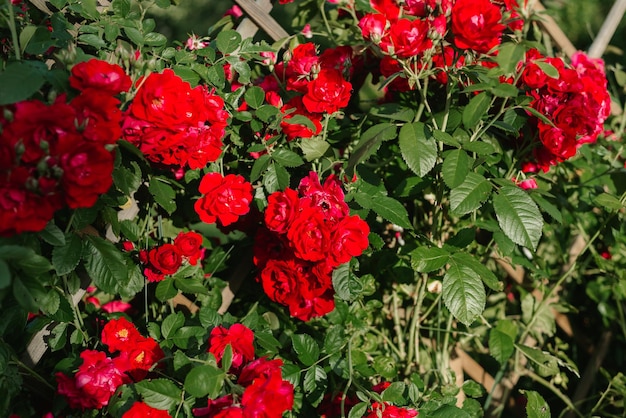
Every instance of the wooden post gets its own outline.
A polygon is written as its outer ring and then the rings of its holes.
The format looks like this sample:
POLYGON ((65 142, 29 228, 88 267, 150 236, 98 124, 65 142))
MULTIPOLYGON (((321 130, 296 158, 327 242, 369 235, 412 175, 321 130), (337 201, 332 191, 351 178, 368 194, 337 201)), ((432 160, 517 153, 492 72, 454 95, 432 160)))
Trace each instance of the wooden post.
POLYGON ((588 54, 591 58, 600 58, 603 54, 611 40, 626 11, 626 0, 616 0, 604 22, 598 34, 589 49, 588 54))

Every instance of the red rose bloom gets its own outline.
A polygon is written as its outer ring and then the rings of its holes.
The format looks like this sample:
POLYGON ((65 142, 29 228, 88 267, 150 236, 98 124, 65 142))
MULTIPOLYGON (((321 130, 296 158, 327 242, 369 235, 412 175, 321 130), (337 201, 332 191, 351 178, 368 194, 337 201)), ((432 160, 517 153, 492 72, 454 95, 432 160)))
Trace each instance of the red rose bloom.
POLYGON ((370 40, 376 44, 379 44, 385 33, 385 30, 387 26, 387 19, 381 14, 374 13, 370 13, 361 18, 358 25, 361 30, 362 35, 365 40, 370 40))
POLYGON ((360 256, 364 250, 368 247, 369 243, 368 237, 369 233, 369 225, 358 216, 347 216, 340 221, 335 226, 331 234, 331 242, 330 261, 332 265, 337 265, 348 262, 353 257, 360 256))
POLYGON ((85 140, 92 141, 105 145, 116 143, 122 136, 121 124, 122 120, 122 112, 119 107, 121 105, 119 100, 105 93, 92 89, 88 89, 73 99, 69 104, 76 110, 77 124, 81 130, 81 134, 85 140))
POLYGON ((91 59, 88 61, 79 63, 72 67, 70 79, 69 77, 70 86, 78 90, 95 89, 101 92, 113 95, 128 91, 132 83, 131 79, 119 65, 112 64, 98 59, 91 59))
POLYGON ((503 32, 506 27, 501 23, 502 19, 502 14, 501 9, 489 0, 457 0, 452 9, 452 32, 454 36, 454 43, 458 48, 465 49, 471 49, 480 53, 486 53, 496 46, 500 44, 500 39, 503 32))
POLYGON ((237 221, 241 217, 249 212, 252 199, 252 185, 241 176, 230 174, 223 176, 218 173, 208 173, 203 178, 199 186, 199 190, 203 195, 195 203, 194 208, 202 221, 208 223, 214 223, 218 221, 223 226, 227 226, 237 221))
POLYGON ((344 79, 341 72, 335 69, 322 69, 316 78, 308 83, 307 93, 303 96, 302 101, 308 112, 315 113, 326 113, 331 114, 348 105, 350 99, 352 86, 349 82, 344 79))
POLYGON ((203 239, 202 235, 192 231, 187 232, 180 232, 174 240, 174 244, 178 249, 179 253, 187 259, 191 265, 196 265, 199 258, 201 258, 203 252, 201 247, 203 239))
POLYGON ((412 418, 418 416, 418 411, 412 409, 408 409, 395 406, 391 405, 387 403, 382 403, 374 402, 371 407, 371 412, 363 418, 412 418))
POLYGON ((109 351, 113 353, 117 351, 125 351, 141 338, 141 335, 133 323, 129 322, 126 318, 122 317, 118 319, 111 319, 104 327, 101 334, 101 339, 104 344, 108 346, 109 351))
POLYGON ((140 336, 121 352, 120 356, 114 360, 116 360, 119 368, 130 375, 136 382, 144 379, 151 368, 157 363, 164 358, 164 354, 157 341, 152 338, 140 336))
POLYGON ((265 358, 260 358, 246 365, 241 373, 237 383, 246 386, 241 402, 244 418, 281 418, 284 412, 293 409, 294 391, 293 385, 289 382, 282 379, 282 361, 278 359, 274 360, 268 360, 265 358))
POLYGON ((156 282, 163 280, 166 274, 167 275, 175 274, 182 264, 182 256, 178 249, 175 245, 167 243, 150 250, 147 254, 147 260, 141 260, 148 264, 144 271, 144 273, 149 281, 156 282))
POLYGON ((409 58, 420 54, 432 46, 432 42, 428 37, 428 33, 430 28, 428 22, 420 20, 411 20, 403 18, 392 24, 387 37, 384 37, 381 43, 381 49, 391 55, 395 55, 399 58, 409 58))
POLYGON ((170 69, 166 69, 162 74, 153 73, 140 82, 141 87, 125 115, 122 128, 125 139, 137 146, 150 161, 161 164, 181 167, 188 165, 193 169, 202 168, 219 158, 228 117, 228 113, 224 110, 224 102, 219 96, 212 94, 203 86, 198 86, 193 89, 170 69))
POLYGON ((320 183, 316 172, 310 172, 308 176, 302 179, 299 185, 298 190, 302 196, 300 203, 302 208, 309 207, 316 208, 323 214, 325 219, 330 221, 335 222, 349 214, 349 209, 344 200, 344 193, 342 189, 341 184, 337 177, 334 175, 329 176, 324 182, 323 187, 320 183))
POLYGON ((299 199, 298 194, 295 190, 287 188, 282 192, 276 192, 271 194, 268 198, 268 205, 265 210, 265 224, 269 230, 282 234, 286 233, 292 221, 297 215, 299 207, 299 199))
POLYGON ((287 141, 291 141, 298 138, 309 138, 320 133, 322 129, 321 116, 308 112, 302 103, 302 99, 300 96, 296 96, 281 108, 281 110, 284 114, 283 119, 281 122, 281 128, 286 137, 287 141), (308 118, 315 128, 314 131, 305 125, 297 123, 293 123, 289 120, 298 115, 308 118))
POLYGON ((111 396, 116 391, 118 387, 127 382, 127 380, 111 358, 107 357, 105 353, 92 350, 85 350, 79 356, 84 360, 73 379, 69 378, 62 373, 56 373, 58 385, 58 393, 65 396, 71 408, 92 409, 100 409, 108 404, 111 396))
POLYGON ((260 278, 264 291, 269 298, 275 302, 290 307, 298 304, 302 271, 303 265, 294 258, 288 259, 272 259, 268 260, 261 272, 260 278))
POLYGON ((328 253, 329 247, 330 232, 322 213, 314 208, 306 208, 300 212, 290 225, 287 236, 296 256, 304 260, 313 261, 318 261, 324 259, 328 253))
POLYGON ((167 412, 169 411, 153 408, 142 402, 136 401, 131 407, 131 408, 122 415, 122 418, 171 418, 171 415, 167 412))
POLYGON ((291 53, 291 58, 285 63, 277 63, 275 72, 281 79, 285 79, 288 90, 297 91, 301 93, 306 93, 307 89, 308 80, 310 80, 312 75, 313 69, 318 66, 319 62, 315 44, 311 43, 306 43, 296 46, 291 53))
POLYGON ((211 332, 209 339, 209 348, 206 350, 214 355, 218 362, 221 362, 226 346, 230 344, 232 352, 232 360, 231 367, 238 370, 243 364, 251 361, 254 357, 254 348, 253 344, 254 334, 249 328, 241 324, 234 324, 228 329, 221 326, 215 327, 211 332))
POLYGON ((107 192, 112 184, 112 174, 114 167, 114 156, 100 144, 82 141, 82 143, 68 142, 59 147, 60 159, 59 164, 63 171, 61 182, 67 205, 71 208, 81 208, 93 206, 101 195, 107 192))

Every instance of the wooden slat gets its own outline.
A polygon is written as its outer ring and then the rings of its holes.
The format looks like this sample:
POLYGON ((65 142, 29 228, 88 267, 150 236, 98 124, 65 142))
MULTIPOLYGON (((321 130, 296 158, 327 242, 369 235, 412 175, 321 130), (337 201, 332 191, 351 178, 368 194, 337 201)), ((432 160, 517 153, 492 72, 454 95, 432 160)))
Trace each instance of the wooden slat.
POLYGON ((259 4, 252 0, 234 0, 257 26, 266 32, 273 40, 278 41, 288 37, 289 35, 269 14, 262 5, 259 4))
POLYGON ((604 53, 623 17, 626 11, 626 0, 616 0, 612 7, 599 32, 589 49, 588 55, 593 58, 600 58, 604 53))

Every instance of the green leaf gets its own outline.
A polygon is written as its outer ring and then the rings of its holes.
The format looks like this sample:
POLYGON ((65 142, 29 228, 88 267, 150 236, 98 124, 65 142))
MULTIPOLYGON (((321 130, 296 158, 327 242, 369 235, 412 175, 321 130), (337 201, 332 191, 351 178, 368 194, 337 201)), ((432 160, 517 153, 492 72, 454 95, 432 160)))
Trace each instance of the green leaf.
POLYGON ((117 188, 128 196, 138 189, 141 184, 142 178, 142 172, 137 162, 131 160, 130 167, 121 165, 113 170, 113 179, 117 188))
POLYGON ((130 11, 130 0, 113 0, 112 5, 112 9, 117 16, 125 18, 128 14, 130 11))
POLYGON ((526 408, 527 418, 550 418, 551 414, 549 405, 539 393, 532 391, 526 390, 522 392, 526 395, 527 401, 526 408))
POLYGON ((488 111, 491 103, 491 98, 487 92, 482 92, 472 98, 464 109, 463 111, 462 118, 463 124, 466 129, 474 128, 481 119, 488 111))
POLYGON ((443 287, 442 293, 443 301, 455 318, 461 322, 469 326, 483 311, 486 303, 486 292, 480 276, 472 269, 466 265, 460 263, 453 259, 450 259, 450 265, 444 277, 442 285, 443 287))
POLYGON ((13 280, 12 290, 15 298, 21 307, 30 312, 39 312, 39 304, 36 298, 40 295, 43 295, 45 292, 42 286, 38 282, 19 277, 14 277, 13 280))
POLYGON ((176 210, 176 204, 174 200, 175 196, 175 192, 173 188, 168 184, 167 184, 158 177, 151 177, 149 185, 149 190, 152 195, 159 206, 160 206, 170 214, 176 210))
POLYGON ((167 42, 167 37, 164 35, 159 33, 153 32, 152 32, 145 34, 144 41, 146 45, 155 47, 164 46, 167 42))
POLYGON ((188 83, 192 86, 196 86, 200 81, 200 76, 197 72, 185 65, 174 65, 172 68, 176 75, 180 77, 184 81, 188 83))
POLYGON ((377 373, 384 377, 388 379, 393 379, 397 378, 397 369, 398 365, 394 358, 387 356, 379 356, 374 359, 373 366, 377 373))
POLYGON ((427 126, 419 121, 414 123, 406 124, 401 128, 399 135, 399 144, 403 159, 414 173, 421 177, 429 173, 436 164, 437 156, 437 144, 432 138, 432 134, 427 126))
POLYGON ((82 34, 77 37, 77 40, 91 46, 99 49, 103 49, 107 46, 106 42, 102 39, 101 35, 91 34, 82 34))
POLYGON ((419 247, 410 253, 412 269, 422 273, 427 273, 439 270, 440 269, 445 266, 448 261, 450 254, 445 250, 438 247, 427 247, 419 247))
POLYGON ((453 405, 445 404, 427 416, 430 418, 472 418, 469 413, 453 405))
POLYGON ((472 269, 477 274, 480 276, 484 284, 494 291, 502 291, 503 287, 503 283, 499 281, 495 274, 489 269, 478 259, 470 254, 462 252, 456 252, 451 257, 456 262, 464 265, 472 269))
POLYGON ((503 70, 505 75, 513 74, 516 70, 518 63, 524 59, 525 49, 522 45, 511 42, 507 42, 500 45, 498 54, 496 57, 496 61, 499 67, 503 70))
POLYGON ((299 165, 305 164, 303 160, 299 155, 292 151, 282 148, 280 148, 271 154, 272 159, 278 163, 282 166, 291 168, 301 166, 299 165))
POLYGON ((363 289, 361 284, 350 271, 350 262, 342 264, 332 271, 332 279, 333 287, 338 297, 346 301, 351 301, 357 298, 363 289))
POLYGON ((52 264, 58 276, 66 275, 73 271, 77 266, 81 258, 83 243, 80 237, 75 234, 70 234, 65 237, 65 245, 54 247, 52 251, 52 264))
POLYGON ((449 152, 443 161, 442 172, 444 182, 452 189, 459 186, 463 183, 470 171, 470 167, 472 160, 465 151, 458 149, 449 152))
POLYGON ((273 193, 279 190, 283 190, 289 186, 289 182, 290 176, 286 169, 280 165, 276 163, 270 165, 263 179, 263 183, 266 189, 269 194, 273 193))
POLYGON ((125 34, 130 40, 132 42, 136 45, 141 47, 144 43, 144 39, 143 36, 139 30, 135 28, 131 27, 124 27, 123 29, 125 34))
POLYGON ((174 335, 171 339, 174 344, 179 347, 183 349, 187 349, 189 347, 191 338, 195 338, 197 342, 198 341, 206 336, 206 331, 203 327, 197 326, 183 326, 176 331, 174 335))
POLYGON ((536 60, 532 62, 537 65, 547 76, 555 79, 559 79, 560 78, 560 74, 556 67, 555 67, 551 64, 545 61, 540 60, 536 60))
POLYGON ((398 404, 404 402, 403 394, 406 388, 405 383, 401 382, 393 382, 383 391, 381 395, 383 400, 391 403, 398 404))
POLYGON ((497 326, 491 329, 489 335, 489 346, 490 354, 502 365, 506 364, 509 358, 513 355, 515 346, 514 344, 517 333, 517 328, 514 322, 507 320, 499 320, 497 326))
POLYGON ((562 215, 559 208, 547 200, 543 198, 540 194, 536 193, 532 193, 531 196, 540 208, 545 212, 554 220, 560 224, 564 221, 562 219, 562 215))
POLYGON ((530 361, 530 363, 540 376, 547 377, 555 375, 559 372, 558 363, 557 358, 547 353, 536 348, 517 344, 514 346, 525 355, 530 361))
POLYGON ((46 225, 45 229, 40 232, 39 235, 43 240, 50 244, 54 246, 61 246, 65 245, 65 236, 62 230, 52 222, 50 222, 46 225))
POLYGON ((173 409, 178 403, 182 401, 181 396, 182 392, 170 379, 154 379, 152 380, 144 380, 135 384, 135 387, 138 393, 141 394, 144 402, 153 408, 165 410, 173 409))
POLYGON ((292 342, 294 350, 296 353, 300 362, 306 366, 310 366, 314 364, 319 357, 320 351, 319 347, 316 341, 312 337, 307 334, 293 334, 292 337, 292 342))
POLYGON ((241 35, 237 32, 233 30, 226 30, 220 32, 216 38, 216 45, 219 51, 226 55, 232 53, 238 48, 241 43, 242 39, 241 35))
POLYGON ((250 179, 251 182, 255 182, 268 167, 271 161, 271 157, 267 154, 264 154, 259 157, 254 163, 251 170, 250 179))
POLYGON ((348 418, 362 418, 370 404, 369 402, 360 402, 351 408, 349 414, 348 413, 348 418))
POLYGON ((354 195, 356 202, 365 209, 370 209, 374 211, 383 218, 405 229, 412 229, 412 226, 409 220, 406 208, 397 200, 381 194, 371 196, 365 193, 359 192, 354 195))
POLYGON ((0 289, 5 289, 7 288, 11 285, 11 281, 12 277, 10 269, 8 263, 2 259, 0 259, 0 289))
POLYGON ((461 216, 473 211, 481 207, 483 202, 488 198, 492 189, 491 185, 482 175, 472 172, 468 173, 464 182, 459 186, 451 190, 450 197, 450 203, 451 211, 454 215, 461 216))
POLYGON ((473 380, 468 380, 463 383, 462 388, 463 392, 468 396, 475 398, 481 397, 485 394, 485 390, 482 385, 473 380))
POLYGON ((330 147, 330 144, 324 140, 316 137, 300 140, 300 146, 303 152, 305 159, 310 162, 315 160, 323 156, 330 147))
POLYGON ((112 294, 118 293, 120 288, 126 285, 129 281, 128 271, 124 257, 120 251, 110 242, 101 238, 93 236, 86 236, 86 254, 84 255, 85 267, 95 286, 105 292, 112 294))
POLYGON ((208 365, 202 365, 193 368, 187 375, 184 382, 184 388, 188 393, 197 398, 203 398, 207 396, 212 399, 218 398, 225 379, 226 375, 223 371, 216 367, 208 365))
POLYGON ((624 208, 624 206, 618 198, 610 194, 606 193, 602 193, 593 199, 593 203, 601 208, 604 208, 611 212, 620 210, 624 208))
POLYGON ((249 106, 254 109, 258 109, 264 103, 265 99, 265 93, 263 89, 257 86, 252 86, 247 89, 244 95, 244 99, 249 106))
POLYGON ((530 196, 526 192, 519 188, 514 186, 503 186, 493 199, 493 205, 500 227, 507 237, 519 245, 535 250, 541 237, 543 225, 543 219, 537 206, 530 196))
MULTIPOLYGON (((186 278, 175 276, 175 283, 177 288, 182 292, 188 293, 203 294, 210 294, 207 288, 201 279, 195 278, 186 278)), ((199 268, 198 271, 202 271, 199 268)))
POLYGON ((396 136, 397 129, 395 125, 390 123, 381 123, 371 127, 361 134, 360 140, 355 146, 353 151, 349 158, 346 168, 347 175, 352 175, 356 166, 360 163, 366 160, 377 151, 383 141, 389 140, 395 138, 396 136))
POLYGON ((161 325, 161 332, 163 337, 167 339, 173 337, 175 333, 178 329, 184 325, 185 318, 181 311, 175 314, 171 314, 166 317, 163 321, 161 325))
POLYGON ((172 298, 178 294, 178 290, 174 287, 174 278, 169 277, 159 282, 155 290, 155 296, 161 301, 165 301, 172 298))
POLYGON ((0 105, 4 105, 19 102, 28 99, 44 85, 45 79, 41 72, 33 65, 28 61, 10 62, 0 75, 0 84, 2 87, 0 90, 0 105))
POLYGON ((494 96, 499 97, 505 98, 512 97, 516 97, 519 93, 519 89, 514 85, 507 83, 500 83, 489 90, 494 96))
POLYGON ((303 386, 307 400, 315 407, 317 407, 323 398, 328 384, 327 375, 323 368, 317 365, 307 370, 307 371, 304 377, 303 386))
POLYGON ((223 88, 225 83, 225 75, 223 67, 220 65, 213 65, 208 68, 207 75, 209 82, 218 88, 223 88))

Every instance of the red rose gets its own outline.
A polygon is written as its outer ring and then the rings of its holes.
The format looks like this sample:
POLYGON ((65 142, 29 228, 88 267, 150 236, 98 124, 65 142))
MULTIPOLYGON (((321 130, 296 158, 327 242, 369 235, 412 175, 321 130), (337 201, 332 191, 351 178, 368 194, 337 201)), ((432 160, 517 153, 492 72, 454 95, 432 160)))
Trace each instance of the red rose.
POLYGON ((118 351, 124 351, 134 344, 138 340, 142 338, 141 335, 133 323, 130 322, 123 317, 118 318, 120 319, 111 319, 104 327, 101 334, 102 343, 106 345, 111 353, 118 351))
POLYGON ((241 176, 230 174, 223 176, 218 173, 208 173, 203 178, 199 186, 199 190, 203 195, 195 203, 194 208, 202 221, 208 223, 214 223, 218 221, 223 226, 227 226, 237 221, 241 217, 249 212, 252 199, 252 185, 241 176))
POLYGON ((214 355, 218 362, 221 362, 226 346, 230 344, 232 352, 232 360, 231 367, 238 370, 243 364, 251 361, 254 357, 254 348, 253 344, 254 334, 249 328, 241 324, 234 324, 228 329, 221 326, 215 327, 211 332, 209 339, 209 348, 206 350, 214 355))
POLYGON ((333 265, 338 265, 349 261, 353 257, 360 256, 364 250, 368 247, 369 243, 368 237, 369 233, 369 225, 358 216, 347 216, 338 222, 335 226, 331 234, 331 243, 332 248, 330 252, 330 260, 333 265))
POLYGON ((302 264, 293 257, 288 259, 272 259, 268 260, 261 272, 260 278, 264 291, 269 298, 275 302, 290 307, 298 303, 300 288, 302 269, 302 264))
POLYGON ((120 369, 130 375, 136 382, 144 379, 151 368, 157 363, 164 358, 164 354, 157 341, 152 338, 141 336, 130 343, 125 350, 121 351, 120 355, 116 360, 120 369))
POLYGON ((105 93, 92 89, 88 89, 83 92, 72 100, 70 104, 76 111, 77 119, 77 123, 81 130, 82 135, 84 139, 104 144, 114 144, 122 135, 121 125, 122 119, 122 112, 119 108, 120 104, 119 100, 105 93))
POLYGON ((147 254, 147 266, 144 270, 144 273, 149 281, 154 282, 163 280, 165 275, 175 274, 182 264, 182 256, 177 247, 172 244, 167 243, 150 250, 147 254))
POLYGON ((318 261, 326 258, 329 250, 330 242, 330 232, 329 227, 325 224, 325 219, 322 213, 314 208, 307 208, 298 213, 287 232, 287 237, 293 250, 295 255, 299 258, 310 261, 318 261))
POLYGON ((69 378, 62 373, 56 373, 58 385, 57 389, 58 393, 65 396, 68 403, 71 408, 91 409, 100 409, 107 405, 112 395, 118 387, 127 382, 127 380, 111 358, 107 357, 105 353, 99 351, 89 350, 84 350, 80 356, 83 361, 73 379, 69 378))
POLYGON ((302 93, 306 93, 308 80, 310 80, 314 68, 318 67, 319 61, 315 44, 311 43, 306 43, 296 46, 291 53, 291 58, 285 63, 278 63, 274 72, 282 78, 283 74, 286 80, 287 90, 297 91, 302 93))
POLYGON ((387 26, 387 20, 382 14, 374 13, 369 13, 360 19, 358 25, 361 30, 362 35, 365 40, 370 40, 376 44, 379 44, 385 33, 385 30, 387 26))
POLYGON ((432 42, 428 37, 428 33, 430 28, 428 22, 421 20, 410 20, 403 17, 393 24, 390 29, 388 35, 384 37, 381 43, 381 49, 391 55, 395 55, 399 58, 410 58, 420 54, 432 46, 432 42))
POLYGON ((140 82, 141 86, 125 115, 122 128, 125 139, 137 146, 151 162, 182 167, 188 165, 193 169, 202 168, 219 158, 228 117, 223 101, 219 96, 212 94, 203 86, 198 86, 193 89, 170 69, 166 69, 162 74, 152 73, 140 82))
POLYGON ((69 141, 59 147, 60 160, 59 165, 63 171, 61 182, 67 205, 71 208, 81 208, 93 206, 101 195, 107 192, 112 184, 112 175, 114 167, 114 156, 100 144, 83 141, 79 143, 69 141))
POLYGON ((413 88, 411 88, 399 62, 389 56, 385 55, 380 62, 380 71, 382 75, 388 78, 394 76, 391 82, 386 84, 388 89, 393 91, 404 92, 409 91, 413 88))
POLYGON ((171 418, 171 415, 166 410, 162 410, 154 408, 142 402, 136 401, 131 407, 131 408, 122 415, 122 418, 140 418, 149 417, 158 418, 171 418))
POLYGON ((295 190, 287 188, 282 192, 276 192, 271 194, 268 198, 268 204, 265 210, 265 224, 269 230, 282 234, 286 233, 293 219, 297 216, 299 205, 299 199, 298 194, 295 190))
POLYGON ((279 235, 271 231, 264 227, 261 227, 256 233, 254 238, 253 255, 253 259, 254 263, 259 269, 263 269, 268 260, 273 259, 285 259, 293 257, 293 253, 289 247, 288 241, 284 235, 279 235))
POLYGON ((191 265, 196 265, 199 258, 201 258, 203 252, 201 247, 203 240, 202 235, 192 231, 187 232, 180 232, 174 240, 174 245, 178 248, 179 252, 182 256, 186 257, 191 265))
POLYGON ((112 95, 128 91, 132 84, 132 80, 119 65, 112 64, 98 59, 90 59, 89 61, 78 63, 72 68, 69 80, 70 86, 78 90, 85 90, 91 88, 112 95))
POLYGON ((282 378, 282 361, 278 359, 274 360, 268 360, 262 357, 246 365, 242 371, 238 380, 238 384, 246 386, 241 402, 244 417, 273 418, 281 418, 284 412, 293 409, 294 391, 293 385, 282 378))
POLYGON ((452 9, 452 32, 454 36, 454 43, 458 48, 465 49, 471 49, 479 53, 486 53, 496 46, 500 44, 500 39, 503 32, 506 27, 501 23, 502 19, 502 13, 499 7, 495 5, 489 0, 457 0, 452 9))
POLYGON ((314 80, 310 81, 307 86, 307 91, 302 100, 305 107, 310 113, 326 113, 331 114, 348 105, 350 99, 352 86, 349 82, 344 79, 341 72, 335 69, 322 69, 314 80))
POLYGON ((373 9, 384 15, 386 19, 393 23, 399 18, 401 10, 396 1, 392 0, 370 0, 370 4, 373 9))
POLYGON ((311 207, 316 208, 321 211, 325 219, 334 222, 348 215, 350 210, 344 200, 345 196, 337 176, 333 175, 329 176, 325 181, 323 187, 320 183, 316 172, 310 172, 308 176, 302 179, 299 185, 298 190, 302 196, 300 203, 301 208, 311 207))
POLYGON ((281 111, 284 115, 280 125, 282 130, 286 137, 287 141, 291 141, 297 138, 309 138, 320 133, 322 129, 321 116, 313 114, 307 111, 302 102, 302 98, 300 96, 296 96, 281 108, 281 111), (293 123, 289 120, 298 115, 308 118, 315 128, 315 131, 303 124, 293 123))
POLYGON ((371 407, 371 412, 364 417, 367 418, 412 418, 418 416, 418 411, 412 409, 408 409, 395 406, 391 405, 387 403, 382 403, 374 402, 371 407))

